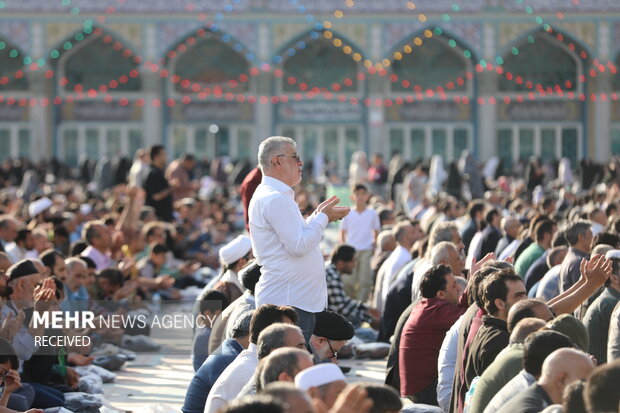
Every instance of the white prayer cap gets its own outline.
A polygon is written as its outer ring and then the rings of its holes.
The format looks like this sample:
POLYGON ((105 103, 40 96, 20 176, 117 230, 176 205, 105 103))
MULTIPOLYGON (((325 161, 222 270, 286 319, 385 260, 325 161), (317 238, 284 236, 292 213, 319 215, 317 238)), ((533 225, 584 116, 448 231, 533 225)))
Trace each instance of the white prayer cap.
POLYGON ((248 254, 252 247, 251 243, 250 238, 244 235, 240 235, 219 250, 219 258, 225 265, 229 265, 233 263, 242 258, 248 254))
POLYGON ((87 215, 91 213, 92 211, 92 207, 90 204, 86 203, 80 205, 79 210, 82 215, 87 215))
POLYGON ((338 365, 333 363, 323 363, 304 370, 297 374, 295 378, 295 385, 300 389, 305 391, 312 387, 317 387, 322 385, 339 381, 346 381, 345 377, 338 365))
POLYGON ((620 259, 620 250, 616 249, 615 249, 607 252, 605 256, 608 259, 620 259))
POLYGON ((596 222, 593 222, 591 225, 591 229, 593 236, 595 236, 604 230, 604 227, 600 224, 596 222))
POLYGON ((45 197, 32 202, 28 207, 29 215, 33 218, 50 208, 53 204, 49 198, 45 197))

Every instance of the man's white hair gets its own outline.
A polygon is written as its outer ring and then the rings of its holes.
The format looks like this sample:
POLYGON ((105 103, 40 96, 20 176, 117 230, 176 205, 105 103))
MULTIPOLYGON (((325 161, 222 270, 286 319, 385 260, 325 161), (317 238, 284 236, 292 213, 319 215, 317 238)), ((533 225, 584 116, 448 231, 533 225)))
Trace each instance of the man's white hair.
POLYGON ((261 142, 259 146, 258 153, 258 163, 261 170, 262 171, 268 170, 272 167, 270 162, 272 157, 282 151, 282 147, 287 144, 290 144, 296 147, 295 141, 289 137, 279 136, 273 136, 268 138, 261 142))
POLYGON ((451 242, 446 241, 442 241, 437 244, 432 248, 431 252, 430 261, 433 266, 448 262, 451 249, 459 255, 455 245, 451 242))
POLYGON ((73 274, 74 269, 76 266, 80 266, 85 269, 87 269, 87 265, 85 261, 78 257, 70 257, 65 260, 65 264, 69 273, 73 274))
POLYGON ((390 230, 382 230, 377 237, 377 245, 380 246, 381 250, 384 250, 388 243, 391 242, 395 242, 396 240, 394 235, 392 231, 390 230))
POLYGON ((429 239, 429 248, 432 250, 433 247, 443 241, 452 241, 454 231, 458 232, 458 226, 453 222, 448 221, 446 222, 442 222, 434 226, 429 239))
POLYGON ((509 229, 511 225, 518 224, 519 222, 518 218, 514 216, 507 216, 502 218, 501 223, 501 227, 504 232, 508 229, 509 229))

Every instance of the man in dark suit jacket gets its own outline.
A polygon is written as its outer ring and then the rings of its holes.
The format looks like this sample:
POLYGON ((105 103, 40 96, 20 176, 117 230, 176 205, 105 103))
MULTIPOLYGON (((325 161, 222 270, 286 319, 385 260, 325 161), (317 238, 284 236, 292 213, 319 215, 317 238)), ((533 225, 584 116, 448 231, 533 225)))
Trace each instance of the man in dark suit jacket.
POLYGON ((481 201, 472 201, 469 206, 469 213, 470 219, 461 230, 460 234, 465 248, 465 252, 468 252, 469 245, 472 239, 475 234, 480 228, 480 222, 482 219, 484 208, 484 203, 481 201))
POLYGON ((482 240, 480 254, 475 258, 479 260, 489 253, 494 252, 501 237, 499 227, 501 219, 500 212, 496 209, 492 209, 487 212, 485 219, 487 226, 482 232, 482 240))

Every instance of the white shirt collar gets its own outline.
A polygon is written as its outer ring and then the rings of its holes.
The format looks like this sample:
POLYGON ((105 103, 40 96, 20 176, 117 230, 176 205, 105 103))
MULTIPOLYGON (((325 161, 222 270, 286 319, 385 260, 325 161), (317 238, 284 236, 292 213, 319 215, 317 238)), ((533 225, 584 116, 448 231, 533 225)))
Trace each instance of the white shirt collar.
POLYGON ((263 175, 261 183, 268 186, 273 188, 279 192, 284 193, 288 193, 293 192, 293 188, 281 181, 276 178, 264 175, 263 175))

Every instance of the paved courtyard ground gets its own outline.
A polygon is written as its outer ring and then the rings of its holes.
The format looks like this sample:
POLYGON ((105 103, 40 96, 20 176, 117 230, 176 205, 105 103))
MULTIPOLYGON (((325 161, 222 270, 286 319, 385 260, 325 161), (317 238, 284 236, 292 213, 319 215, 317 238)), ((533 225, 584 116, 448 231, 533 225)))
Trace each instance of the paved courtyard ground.
MULTIPOLYGON (((189 354, 191 354, 191 332, 187 330, 170 330, 158 329, 153 331, 153 338, 165 348, 156 354, 143 354, 138 356, 135 361, 129 362, 121 371, 117 372, 117 380, 113 383, 104 385, 105 395, 106 400, 111 403, 114 408, 122 411, 163 413, 175 411, 179 412, 184 400, 185 393, 194 372, 189 354), (166 355, 166 350, 171 348, 177 350, 181 349, 188 356, 166 355)), ((350 382, 368 381, 379 383, 384 382, 385 360, 369 360, 349 359, 340 361, 342 365, 351 367, 351 371, 346 375, 350 382)), ((187 307, 176 309, 181 312, 187 311, 187 307)))

